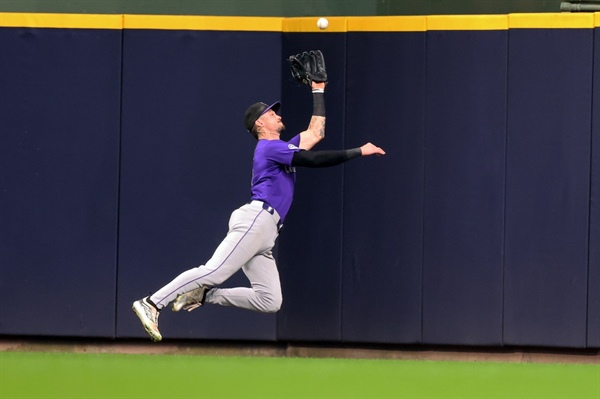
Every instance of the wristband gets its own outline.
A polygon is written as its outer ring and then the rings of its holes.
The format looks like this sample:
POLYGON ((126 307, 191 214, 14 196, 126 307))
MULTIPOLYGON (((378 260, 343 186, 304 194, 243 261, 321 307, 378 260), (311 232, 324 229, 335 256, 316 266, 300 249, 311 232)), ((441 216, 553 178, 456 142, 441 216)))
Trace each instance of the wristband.
POLYGON ((316 89, 312 89, 312 93, 324 93, 324 89, 320 88, 314 88, 316 89))
MULTIPOLYGON (((325 117, 325 109, 324 92, 317 92, 313 91, 313 116, 320 116, 325 117)), ((315 89, 318 90, 322 90, 320 89, 315 89)))

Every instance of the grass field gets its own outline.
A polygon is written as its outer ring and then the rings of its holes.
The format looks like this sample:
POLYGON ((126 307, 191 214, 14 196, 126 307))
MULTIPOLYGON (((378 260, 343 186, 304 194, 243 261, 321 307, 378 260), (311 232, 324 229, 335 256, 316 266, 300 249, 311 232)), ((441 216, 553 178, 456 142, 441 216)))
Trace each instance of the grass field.
POLYGON ((360 398, 539 398, 600 399, 600 364, 548 364, 514 363, 448 362, 394 360, 316 359, 281 357, 232 357, 160 355, 55 353, 27 352, 0 352, 0 398, 147 398, 360 398))

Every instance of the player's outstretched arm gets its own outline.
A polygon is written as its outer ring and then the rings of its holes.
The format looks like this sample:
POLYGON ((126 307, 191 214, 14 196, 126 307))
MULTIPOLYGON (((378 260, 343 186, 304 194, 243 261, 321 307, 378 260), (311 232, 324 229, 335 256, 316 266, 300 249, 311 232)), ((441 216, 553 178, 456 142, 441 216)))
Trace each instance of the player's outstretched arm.
POLYGON ((369 143, 366 144, 360 147, 362 156, 377 155, 386 155, 385 151, 381 148, 376 146, 369 142, 369 143))
POLYGON ((310 150, 312 148, 325 137, 325 102, 324 98, 325 82, 312 82, 311 86, 313 94, 313 113, 307 130, 300 133, 300 143, 299 148, 306 150, 310 150))
POLYGON ((385 151, 371 143, 368 143, 360 147, 344 150, 307 151, 302 150, 294 153, 291 164, 291 166, 310 167, 317 168, 335 166, 361 156, 378 155, 385 155, 385 151))

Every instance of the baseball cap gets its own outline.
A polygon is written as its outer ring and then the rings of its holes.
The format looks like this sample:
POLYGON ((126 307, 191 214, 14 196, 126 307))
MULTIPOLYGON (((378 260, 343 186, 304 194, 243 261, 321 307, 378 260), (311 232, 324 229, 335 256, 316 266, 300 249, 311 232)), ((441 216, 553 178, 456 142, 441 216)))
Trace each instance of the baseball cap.
POLYGON ((261 116, 267 112, 272 109, 277 113, 281 105, 278 101, 270 105, 260 102, 253 104, 246 110, 245 115, 244 121, 246 129, 251 132, 254 125, 257 119, 261 116))

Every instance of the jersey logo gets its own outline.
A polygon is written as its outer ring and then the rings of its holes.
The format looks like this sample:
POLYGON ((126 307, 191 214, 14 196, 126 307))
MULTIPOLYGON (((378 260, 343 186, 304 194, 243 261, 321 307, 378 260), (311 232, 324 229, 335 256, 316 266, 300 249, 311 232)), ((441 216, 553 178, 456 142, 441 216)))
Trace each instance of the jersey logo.
POLYGON ((288 148, 291 150, 295 150, 300 149, 293 144, 288 144, 288 148))

